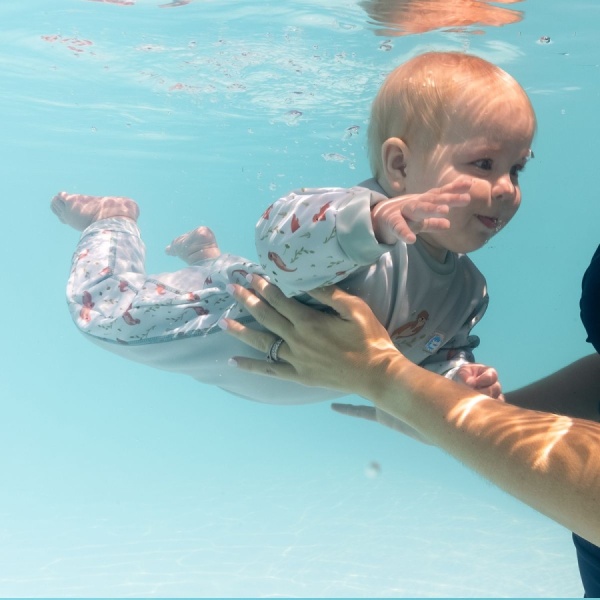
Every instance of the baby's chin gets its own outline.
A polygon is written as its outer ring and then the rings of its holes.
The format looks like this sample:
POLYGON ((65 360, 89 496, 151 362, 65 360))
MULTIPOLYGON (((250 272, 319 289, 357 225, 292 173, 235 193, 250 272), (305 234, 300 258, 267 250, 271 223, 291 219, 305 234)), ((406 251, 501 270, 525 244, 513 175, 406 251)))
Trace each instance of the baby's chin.
POLYGON ((495 232, 491 234, 486 236, 481 236, 481 238, 477 240, 466 241, 451 245, 452 247, 447 249, 452 252, 459 254, 466 254, 474 252, 482 248, 489 243, 491 239, 495 236, 495 232))
POLYGON ((425 239, 420 235, 423 245, 432 256, 441 262, 445 261, 447 253, 451 252, 455 254, 468 254, 482 248, 495 236, 495 232, 492 233, 477 235, 468 240, 463 240, 457 241, 449 239, 425 239))
POLYGON ((473 235, 466 239, 456 240, 439 233, 435 235, 420 234, 419 236, 424 246, 432 256, 441 262, 445 262, 446 254, 449 252, 456 254, 466 254, 477 251, 484 246, 495 236, 496 232, 482 232, 478 235, 473 235))

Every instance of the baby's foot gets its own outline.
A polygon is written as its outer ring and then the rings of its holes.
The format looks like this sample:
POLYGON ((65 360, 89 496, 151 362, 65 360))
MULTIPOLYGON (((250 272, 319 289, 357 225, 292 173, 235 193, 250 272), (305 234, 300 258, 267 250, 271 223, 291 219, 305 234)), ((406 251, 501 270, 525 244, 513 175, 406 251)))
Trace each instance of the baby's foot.
POLYGON ((200 226, 194 230, 180 236, 173 240, 170 245, 166 247, 165 251, 169 255, 178 257, 188 264, 192 265, 196 265, 206 260, 217 258, 221 253, 212 230, 205 226, 200 226))
POLYGON ((136 202, 128 198, 107 196, 103 197, 78 194, 69 194, 61 192, 51 200, 51 209, 62 222, 80 231, 85 229, 94 222, 103 219, 113 217, 125 217, 136 221, 139 215, 139 209, 136 202))

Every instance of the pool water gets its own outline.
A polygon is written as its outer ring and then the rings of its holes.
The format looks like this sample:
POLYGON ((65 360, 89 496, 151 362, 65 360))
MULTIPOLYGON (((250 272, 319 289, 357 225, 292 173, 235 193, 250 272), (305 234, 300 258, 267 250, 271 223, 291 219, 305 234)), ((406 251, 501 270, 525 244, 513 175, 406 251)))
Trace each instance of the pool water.
POLYGON ((0 383, 2 455, 0 461, 0 596, 425 597, 577 597, 583 595, 569 532, 490 485, 435 448, 423 446, 392 431, 333 413, 327 404, 280 408, 250 403, 193 381, 127 362, 88 343, 72 325, 63 293, 78 233, 59 223, 48 206, 57 191, 135 197, 141 208, 140 226, 148 249, 148 271, 156 273, 181 266, 162 250, 174 237, 197 226, 210 225, 224 250, 254 258, 253 227, 258 215, 277 197, 300 186, 350 186, 369 176, 364 142, 370 102, 387 71, 414 54, 427 49, 463 49, 497 63, 516 77, 530 94, 540 122, 532 160, 522 178, 524 202, 512 225, 472 257, 488 279, 492 305, 476 331, 483 341, 476 358, 499 369, 505 390, 525 384, 591 351, 578 317, 580 278, 597 244, 600 207, 597 188, 600 5, 591 0, 484 3, 486 19, 461 27, 447 20, 426 31, 391 26, 376 5, 347 0, 270 2, 32 0, 0 4, 0 122, 4 197, 3 280, 4 347, 0 383))

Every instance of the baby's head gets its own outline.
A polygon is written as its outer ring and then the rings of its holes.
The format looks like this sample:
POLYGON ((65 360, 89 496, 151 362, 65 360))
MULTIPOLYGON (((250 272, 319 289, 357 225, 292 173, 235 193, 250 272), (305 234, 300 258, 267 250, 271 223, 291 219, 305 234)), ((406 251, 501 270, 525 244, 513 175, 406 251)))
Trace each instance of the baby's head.
POLYGON ((478 249, 510 221, 517 211, 521 201, 519 175, 531 154, 531 145, 536 127, 535 113, 525 91, 512 77, 498 67, 478 57, 456 52, 432 52, 415 57, 394 70, 385 81, 373 104, 369 134, 370 156, 373 173, 388 196, 421 195, 461 180, 470 182, 468 205, 450 207, 447 215, 448 229, 441 231, 421 232, 418 236, 438 259, 444 261, 446 251, 465 253, 478 249))
POLYGON ((417 56, 400 65, 390 73, 382 85, 372 105, 368 136, 369 157, 373 176, 378 179, 382 174, 382 146, 386 140, 393 137, 402 139, 413 152, 426 152, 441 140, 448 127, 454 120, 467 118, 472 125, 485 118, 489 101, 505 96, 507 102, 514 102, 533 115, 533 109, 526 93, 515 79, 499 67, 479 57, 459 52, 429 52, 417 56))

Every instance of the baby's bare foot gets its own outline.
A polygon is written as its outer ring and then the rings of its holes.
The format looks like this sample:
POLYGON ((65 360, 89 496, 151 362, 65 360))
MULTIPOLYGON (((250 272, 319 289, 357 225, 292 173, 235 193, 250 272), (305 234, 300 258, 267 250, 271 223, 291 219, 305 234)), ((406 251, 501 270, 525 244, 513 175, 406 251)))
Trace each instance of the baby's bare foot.
POLYGON ((210 228, 204 226, 200 226, 194 230, 180 236, 172 241, 170 245, 166 247, 165 251, 169 255, 178 257, 190 265, 198 264, 206 260, 217 258, 221 253, 215 238, 214 234, 210 228))
POLYGON ((78 194, 69 194, 65 192, 60 192, 51 200, 51 209, 62 222, 80 231, 85 229, 94 222, 102 219, 114 217, 125 217, 136 221, 139 215, 139 209, 136 202, 126 197, 115 197, 109 196, 103 197, 78 194))

